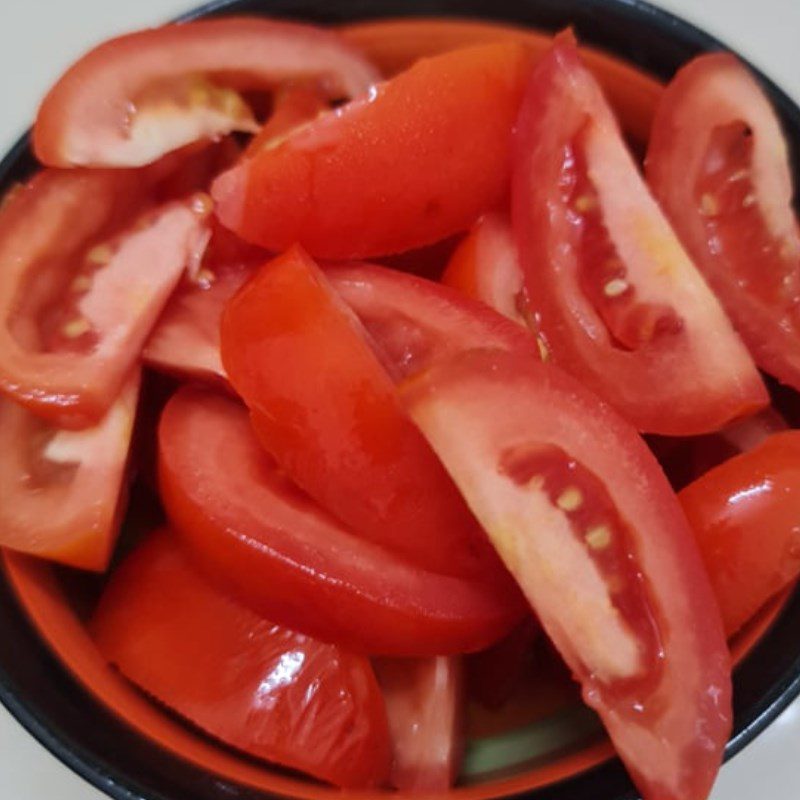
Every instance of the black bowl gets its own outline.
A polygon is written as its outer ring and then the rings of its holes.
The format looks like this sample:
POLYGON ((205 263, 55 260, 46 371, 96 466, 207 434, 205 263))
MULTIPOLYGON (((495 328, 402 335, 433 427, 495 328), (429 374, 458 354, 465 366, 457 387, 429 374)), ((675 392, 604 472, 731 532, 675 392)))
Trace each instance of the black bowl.
MULTIPOLYGON (((40 638, 18 602, 6 576, 0 572, 0 639, 5 643, 0 655, 0 700, 29 732, 74 771, 116 800, 254 800, 267 796, 262 792, 222 779, 167 752, 123 723, 77 683, 40 638)), ((332 24, 364 19, 406 16, 452 16, 487 19, 553 31, 572 25, 582 42, 611 52, 659 78, 668 79, 682 63, 704 51, 726 49, 720 42, 689 24, 640 0, 218 0, 185 15, 182 19, 229 14, 259 14, 332 24)), ((737 668, 734 677, 734 731, 726 750, 726 760, 736 754, 759 733, 800 693, 800 591, 794 591, 773 624, 737 668)), ((638 796, 619 760, 611 761, 526 795, 541 800, 632 800, 638 796)), ((795 156, 800 152, 800 110, 783 92, 756 70, 782 121, 793 157, 795 185, 800 185, 795 156)), ((0 162, 0 194, 35 167, 25 136, 0 162)), ((796 421, 800 414, 800 402, 794 394, 787 400, 796 421)))

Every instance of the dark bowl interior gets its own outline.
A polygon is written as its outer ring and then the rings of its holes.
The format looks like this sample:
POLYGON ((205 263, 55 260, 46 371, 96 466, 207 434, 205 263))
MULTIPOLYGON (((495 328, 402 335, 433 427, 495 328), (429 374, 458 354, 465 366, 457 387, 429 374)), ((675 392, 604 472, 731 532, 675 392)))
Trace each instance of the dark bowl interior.
MULTIPOLYGON (((52 752, 91 783, 118 800, 255 800, 265 794, 213 775, 165 751, 124 724, 77 683, 44 644, 19 605, 6 576, 0 572, 0 637, 4 643, 0 656, 0 699, 17 719, 52 752)), ((452 16, 488 19, 553 31, 572 24, 582 42, 609 51, 661 79, 668 79, 681 64, 702 51, 725 49, 718 41, 675 17, 636 0, 221 0, 187 14, 185 19, 202 15, 263 14, 330 24, 402 16, 452 16)), ((793 592, 777 619, 737 669, 734 677, 735 727, 725 755, 729 759, 763 730, 800 691, 800 591, 793 592)), ((638 797, 620 763, 614 760, 526 795, 542 800, 619 800, 638 797)), ((800 110, 770 81, 759 75, 780 115, 793 157, 800 152, 800 110)), ((25 136, 0 163, 0 193, 35 167, 25 136)), ((776 389, 776 400, 795 426, 800 420, 800 401, 794 393, 776 389)), ((795 183, 800 183, 795 161, 795 183)))

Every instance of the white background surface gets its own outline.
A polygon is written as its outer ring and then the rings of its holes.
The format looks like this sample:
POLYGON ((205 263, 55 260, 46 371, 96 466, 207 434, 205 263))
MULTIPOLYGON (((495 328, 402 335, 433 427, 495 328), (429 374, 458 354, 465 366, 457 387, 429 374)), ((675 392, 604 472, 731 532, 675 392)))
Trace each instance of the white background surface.
MULTIPOLYGON (((63 68, 94 43, 116 33, 163 21, 191 7, 190 0, 0 0, 0 147, 4 152, 25 128, 34 113, 38 99, 63 68)), ((747 56, 796 99, 800 101, 800 0, 663 0, 659 4, 695 22, 747 56)), ((752 800, 763 796, 773 800, 798 800, 800 796, 800 700, 747 749, 724 767, 712 800, 752 800)), ((19 727, 0 706, 0 800, 101 800, 105 797, 62 766, 19 727)))

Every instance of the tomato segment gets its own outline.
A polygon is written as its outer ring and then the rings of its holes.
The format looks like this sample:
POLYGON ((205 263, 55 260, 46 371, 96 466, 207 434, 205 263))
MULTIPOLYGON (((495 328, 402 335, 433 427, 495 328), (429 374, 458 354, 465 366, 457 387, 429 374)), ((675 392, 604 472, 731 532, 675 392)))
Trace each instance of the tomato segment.
POLYGON ((733 635, 773 595, 786 586, 800 574, 800 431, 787 431, 774 434, 750 451, 734 457, 707 472, 680 492, 679 497, 697 539, 720 606, 727 635, 733 635))
POLYGON ((729 656, 709 583, 685 518, 658 465, 632 428, 575 382, 553 368, 506 353, 483 350, 437 366, 400 387, 409 411, 441 458, 532 605, 546 632, 581 682, 585 701, 599 713, 632 777, 646 796, 693 800, 706 797, 718 769, 731 724, 729 656), (602 560, 614 558, 617 546, 631 565, 619 568, 602 560))
POLYGON ((189 201, 169 203, 140 217, 134 224, 130 220, 132 198, 139 196, 136 177, 103 173, 44 171, 11 198, 0 214, 0 259, 6 266, 0 275, 0 390, 39 415, 62 427, 84 427, 96 423, 108 409, 139 356, 141 346, 185 268, 201 256, 207 235, 203 219, 208 210, 189 201))
POLYGON ((525 47, 511 43, 470 48, 422 61, 390 81, 378 86, 368 99, 356 100, 289 134, 278 146, 261 151, 216 180, 211 190, 222 222, 245 238, 273 250, 282 250, 298 242, 315 257, 343 259, 392 254, 426 245, 467 228, 478 215, 501 202, 508 185, 512 127, 530 63, 525 47))
POLYGON ((119 396, 98 425, 80 432, 53 429, 22 407, 6 399, 0 399, 0 494, 0 546, 51 559, 75 567, 100 571, 107 567, 118 529, 124 496, 124 480, 139 391, 139 373, 137 369, 125 384, 119 396))
POLYGON ((196 574, 171 531, 163 530, 150 535, 114 572, 91 621, 91 632, 101 651, 123 674, 161 702, 213 736, 252 755, 306 772, 316 777, 343 787, 371 787, 383 784, 388 777, 391 753, 385 710, 371 666, 365 658, 275 625, 216 591, 196 574))
POLYGON ((786 145, 777 116, 752 74, 731 54, 715 53, 698 57, 680 70, 666 90, 658 110, 645 164, 649 183, 690 253, 719 297, 759 366, 785 383, 800 389, 800 320, 797 309, 800 298, 800 234, 792 202, 792 181, 786 145))
POLYGON ((236 130, 254 132, 259 128, 238 90, 270 89, 286 79, 320 78, 331 97, 354 97, 364 93, 380 76, 369 63, 334 34, 318 28, 261 18, 234 18, 203 20, 136 32, 103 43, 75 63, 50 90, 39 109, 33 131, 34 149, 39 160, 50 166, 140 166, 156 160, 165 153, 201 139, 213 139, 236 130))
POLYGON ((374 659, 373 664, 385 701, 394 750, 394 759, 390 781, 396 789, 406 792, 444 792, 452 787, 458 775, 463 748, 463 688, 461 658, 440 656, 426 659, 374 659))
POLYGON ((445 654, 480 649, 504 634, 519 619, 520 606, 516 593, 498 587, 482 588, 470 581, 429 573, 411 565, 390 552, 356 536, 331 517, 292 484, 254 438, 246 410, 235 401, 203 390, 185 388, 172 398, 163 413, 159 430, 159 468, 162 499, 171 521, 204 571, 258 611, 292 628, 369 653, 404 655, 445 654))
POLYGON ((491 584, 509 580, 447 474, 399 404, 393 382, 370 347, 363 327, 315 264, 297 247, 264 266, 255 277, 227 306, 222 321, 222 358, 232 383, 251 408, 254 427, 261 442, 298 485, 359 534, 406 557, 415 564, 444 574, 482 576, 491 584))
POLYGON ((518 122, 512 198, 512 222, 532 312, 554 360, 611 403, 640 430, 675 435, 710 431, 767 403, 767 394, 753 363, 717 301, 682 248, 640 176, 599 86, 580 60, 575 45, 561 37, 533 72, 518 122))
POLYGON ((333 288, 355 313, 370 336, 370 342, 382 364, 396 381, 418 374, 437 361, 451 357, 465 350, 488 346, 535 356, 536 344, 533 338, 479 303, 473 302, 434 282, 371 264, 327 266, 325 273, 333 288))

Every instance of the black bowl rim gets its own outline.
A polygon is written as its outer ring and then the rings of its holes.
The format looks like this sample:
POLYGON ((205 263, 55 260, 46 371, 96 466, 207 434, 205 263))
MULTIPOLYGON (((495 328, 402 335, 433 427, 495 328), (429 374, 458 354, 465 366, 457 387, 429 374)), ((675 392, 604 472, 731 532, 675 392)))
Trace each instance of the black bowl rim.
MULTIPOLYGON (((98 762, 90 750, 50 721, 47 713, 32 699, 19 692, 0 660, 0 701, 21 726, 61 762, 97 789, 118 800, 174 800, 157 789, 146 787, 111 764, 98 762)), ((577 0, 578 5, 602 12, 613 11, 617 18, 633 25, 646 25, 663 35, 666 41, 677 42, 697 52, 730 50, 746 63, 765 88, 783 121, 800 134, 800 109, 789 96, 760 70, 719 40, 677 15, 642 0, 577 0)), ((800 650, 797 656, 765 694, 758 699, 745 720, 726 745, 725 761, 729 760, 755 739, 800 693, 800 650)), ((360 14, 346 18, 364 20, 383 18, 441 16, 523 24, 518 16, 494 14, 485 7, 452 14, 449 8, 431 13, 404 13, 382 14, 366 1, 360 14)), ((27 173, 30 162, 30 129, 15 142, 0 162, 0 188, 27 173)), ((211 0, 176 17, 173 21, 181 22, 228 13, 237 0, 211 0)), ((38 641, 38 635, 20 607, 0 567, 0 605, 9 604, 18 618, 14 621, 26 625, 38 641)), ((320 10, 301 2, 276 2, 275 16, 311 18, 320 10)), ((46 667, 61 671, 68 685, 82 691, 47 649, 46 645, 39 640, 46 667)), ((519 795, 534 800, 559 800, 559 784, 519 795)), ((614 52, 614 46, 595 36, 591 29, 583 30, 579 27, 578 34, 583 42, 614 52)), ((613 800, 632 800, 639 796, 630 785, 613 800)), ((800 588, 787 603, 800 615, 800 588)), ((246 789, 240 796, 248 800, 271 795, 246 789)), ((662 80, 670 77, 667 71, 645 67, 662 80)), ((536 0, 520 0, 518 9, 536 5, 536 0)), ((612 759, 616 773, 622 768, 617 759, 612 759)), ((582 775, 595 773, 600 766, 582 775)))

